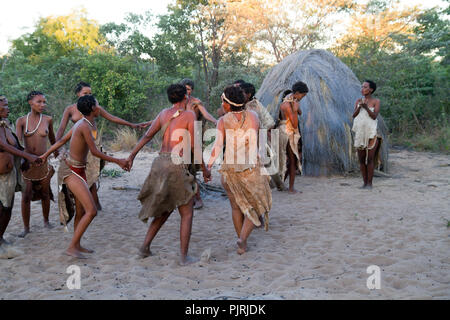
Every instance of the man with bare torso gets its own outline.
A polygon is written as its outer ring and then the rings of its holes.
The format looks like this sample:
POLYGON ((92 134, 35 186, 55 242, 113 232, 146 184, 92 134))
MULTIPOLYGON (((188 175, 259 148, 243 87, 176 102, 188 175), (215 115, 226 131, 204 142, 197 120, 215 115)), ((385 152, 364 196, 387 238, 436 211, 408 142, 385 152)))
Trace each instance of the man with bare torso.
MULTIPOLYGON (((194 123, 196 116, 194 112, 186 109, 187 99, 186 87, 180 84, 171 84, 167 90, 169 101, 173 104, 171 108, 164 109, 155 119, 144 136, 132 151, 128 159, 128 167, 130 170, 137 153, 161 130, 163 134, 163 141, 159 156, 153 161, 151 170, 138 196, 142 206, 139 217, 143 222, 147 222, 149 218, 153 218, 146 235, 144 242, 139 251, 142 258, 151 255, 150 246, 155 236, 173 211, 177 208, 181 216, 180 237, 180 264, 184 265, 197 261, 188 255, 188 250, 193 218, 193 198, 198 188, 193 175, 189 172, 187 163, 182 161, 187 156, 189 164, 194 142, 194 123)), ((210 173, 202 163, 203 176, 206 183, 210 180, 210 173)))

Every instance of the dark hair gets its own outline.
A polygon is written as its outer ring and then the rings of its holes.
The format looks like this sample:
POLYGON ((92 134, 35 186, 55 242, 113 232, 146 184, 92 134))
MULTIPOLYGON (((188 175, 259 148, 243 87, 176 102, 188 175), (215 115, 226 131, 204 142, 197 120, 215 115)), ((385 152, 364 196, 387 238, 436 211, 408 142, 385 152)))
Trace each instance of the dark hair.
POLYGON ((298 92, 299 93, 305 93, 309 92, 309 90, 307 86, 304 82, 300 81, 299 81, 295 83, 294 83, 292 87, 292 92, 294 93, 298 92))
POLYGON ((194 83, 191 79, 187 78, 184 79, 179 83, 183 85, 183 86, 187 86, 186 85, 190 87, 193 91, 194 89, 194 83))
POLYGON ((231 85, 232 86, 228 86, 224 89, 224 93, 227 99, 236 104, 242 104, 242 106, 240 107, 230 105, 232 111, 240 111, 244 109, 245 107, 243 104, 245 103, 245 99, 244 92, 239 86, 231 85))
POLYGON ((172 104, 177 103, 183 100, 187 93, 187 89, 186 89, 185 85, 179 84, 172 84, 168 87, 167 91, 168 99, 172 104))
POLYGON ((241 79, 235 81, 234 80, 233 85, 239 85, 239 86, 245 83, 245 81, 241 79))
POLYGON ((77 102, 77 108, 82 114, 86 116, 90 115, 94 108, 96 104, 96 100, 93 95, 86 95, 81 97, 80 97, 77 102))
POLYGON ((282 98, 283 99, 288 95, 292 93, 292 90, 288 89, 289 90, 285 90, 283 93, 282 98))
POLYGON ((84 87, 88 87, 91 88, 90 84, 82 81, 78 83, 75 88, 75 94, 78 94, 84 87))
POLYGON ((27 101, 28 101, 32 100, 35 96, 39 96, 40 95, 44 96, 44 94, 42 92, 38 91, 31 91, 27 96, 27 101))
POLYGON ((375 92, 377 88, 376 83, 370 80, 365 80, 363 81, 368 83, 370 88, 373 89, 372 93, 374 93, 375 92))
POLYGON ((249 83, 244 83, 240 85, 240 87, 246 94, 250 94, 250 96, 249 100, 251 100, 253 99, 256 92, 256 90, 253 84, 249 83))

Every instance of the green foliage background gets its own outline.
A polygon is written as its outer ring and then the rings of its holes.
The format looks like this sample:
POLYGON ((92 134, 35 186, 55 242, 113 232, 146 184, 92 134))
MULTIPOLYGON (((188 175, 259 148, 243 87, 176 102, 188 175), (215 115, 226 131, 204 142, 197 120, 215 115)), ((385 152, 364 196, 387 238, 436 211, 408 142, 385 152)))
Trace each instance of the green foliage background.
MULTIPOLYGON (((50 23, 64 23, 42 19, 37 23, 34 31, 13 40, 11 51, 0 59, 0 93, 8 97, 12 121, 29 112, 29 106, 25 99, 30 90, 38 90, 44 92, 48 101, 47 113, 53 116, 56 128, 65 107, 77 101, 73 88, 80 81, 89 82, 100 104, 113 114, 129 121, 137 123, 153 119, 161 109, 169 106, 165 93, 168 85, 187 77, 193 79, 196 85, 194 95, 203 100, 213 115, 220 104, 220 95, 224 87, 237 79, 249 81, 259 88, 270 66, 252 59, 252 48, 248 47, 238 51, 229 49, 223 51, 219 69, 218 84, 211 88, 206 84, 197 38, 189 23, 189 13, 199 1, 177 1, 186 5, 171 6, 167 15, 155 17, 148 13, 142 15, 128 14, 125 23, 119 25, 114 23, 98 26, 79 13, 75 15, 90 31, 90 39, 83 39, 83 43, 76 43, 80 37, 66 28, 66 41, 70 41, 70 46, 46 31, 50 23), (158 30, 151 39, 146 37, 141 30, 154 26, 158 30), (208 88, 211 92, 209 102, 206 95, 208 88)), ((337 54, 354 72, 361 81, 368 78, 374 80, 378 86, 376 96, 381 99, 381 112, 391 132, 391 142, 420 149, 449 153, 450 138, 449 119, 450 104, 449 97, 449 53, 450 35, 448 15, 449 9, 435 9, 425 10, 417 19, 413 36, 392 35, 393 46, 388 49, 368 39, 358 39, 357 51, 351 55, 337 54)), ((102 120, 102 125, 108 134, 115 126, 102 120)))

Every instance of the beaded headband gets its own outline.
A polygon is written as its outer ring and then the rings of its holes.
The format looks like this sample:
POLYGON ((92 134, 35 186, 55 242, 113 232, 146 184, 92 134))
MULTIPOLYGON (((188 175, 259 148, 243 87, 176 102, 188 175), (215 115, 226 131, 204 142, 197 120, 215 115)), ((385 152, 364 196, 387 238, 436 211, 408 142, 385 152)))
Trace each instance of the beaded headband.
POLYGON ((244 103, 240 104, 237 104, 229 100, 225 95, 225 93, 223 93, 221 97, 224 100, 229 104, 236 107, 240 107, 244 106, 244 103))

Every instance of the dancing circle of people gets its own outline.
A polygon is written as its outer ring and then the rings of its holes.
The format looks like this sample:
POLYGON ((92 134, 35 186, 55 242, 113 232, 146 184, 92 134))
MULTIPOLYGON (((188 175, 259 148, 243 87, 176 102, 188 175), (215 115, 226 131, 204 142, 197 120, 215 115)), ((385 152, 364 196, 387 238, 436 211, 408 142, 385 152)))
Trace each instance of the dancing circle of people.
MULTIPOLYGON (((204 207, 196 174, 201 170, 205 184, 211 181, 211 169, 219 158, 221 182, 230 202, 233 222, 237 237, 237 254, 244 254, 247 250, 247 240, 254 228, 263 226, 268 231, 273 188, 295 194, 299 192, 294 188, 295 176, 302 172, 302 142, 299 128, 300 102, 308 93, 308 86, 300 81, 284 92, 276 120, 256 98, 254 85, 238 80, 226 87, 221 95, 222 105, 217 111, 218 121, 209 113, 200 99, 193 97, 194 82, 187 78, 179 83, 170 85, 167 89, 168 99, 172 106, 161 111, 154 120, 135 124, 110 114, 96 100, 88 83, 80 82, 76 87, 77 102, 64 110, 59 128, 55 136, 52 117, 43 114, 47 103, 44 93, 37 91, 30 92, 27 99, 31 109, 28 114, 17 119, 15 131, 7 118, 10 111, 7 97, 0 94, 0 248, 12 245, 3 238, 11 217, 15 192, 22 191, 21 209, 24 230, 18 236, 24 238, 30 231, 30 201, 41 201, 45 229, 54 227, 49 222, 50 202, 54 197, 50 183, 55 170, 47 159, 51 154, 60 159, 57 175, 58 183, 58 205, 61 224, 65 226, 74 218, 74 234, 65 254, 77 258, 85 258, 94 251, 80 245, 83 235, 101 207, 98 195, 97 185, 104 162, 112 162, 129 172, 137 154, 158 132, 162 132, 162 146, 137 197, 142 206, 138 216, 145 223, 152 218, 138 255, 144 258, 151 255, 150 247, 154 238, 174 210, 178 209, 180 216, 180 265, 186 265, 199 260, 188 255, 194 210, 204 207), (149 128, 126 159, 119 159, 103 153, 96 121, 98 117, 133 128, 149 128), (204 155, 195 138, 198 121, 201 121, 200 146, 204 135, 205 122, 210 121, 216 126, 215 139, 208 162, 204 162, 204 155), (70 119, 74 126, 64 135, 70 119), (289 175, 289 187, 283 183, 289 175), (69 142, 69 149, 64 151, 64 145, 69 142), (52 144, 47 150, 47 140, 52 144)), ((377 87, 373 81, 365 80, 361 89, 362 97, 356 101, 353 116, 354 145, 357 150, 361 173, 364 181, 362 188, 372 188, 372 180, 381 142, 377 119, 380 109, 380 101, 372 96, 377 87)))

